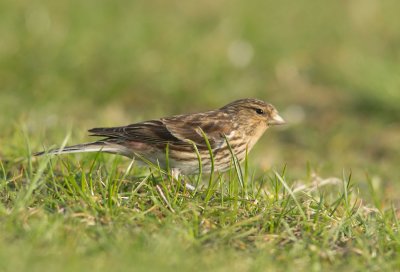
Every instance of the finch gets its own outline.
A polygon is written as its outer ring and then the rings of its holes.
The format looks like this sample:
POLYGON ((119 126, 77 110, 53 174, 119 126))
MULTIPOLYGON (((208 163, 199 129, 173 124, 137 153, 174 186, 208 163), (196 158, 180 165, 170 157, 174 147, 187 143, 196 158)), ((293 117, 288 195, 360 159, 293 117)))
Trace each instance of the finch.
POLYGON ((241 99, 230 103, 218 109, 197 113, 178 115, 131 124, 126 126, 102 128, 94 128, 89 130, 90 136, 102 137, 102 139, 92 142, 65 147, 37 153, 34 155, 88 152, 103 152, 118 154, 143 161, 143 157, 148 161, 163 168, 169 167, 179 173, 186 175, 197 174, 199 170, 199 160, 202 166, 202 171, 209 173, 212 169, 212 160, 209 152, 212 151, 215 171, 223 172, 230 168, 233 153, 240 162, 244 160, 246 155, 269 127, 286 123, 272 104, 256 99, 241 99))

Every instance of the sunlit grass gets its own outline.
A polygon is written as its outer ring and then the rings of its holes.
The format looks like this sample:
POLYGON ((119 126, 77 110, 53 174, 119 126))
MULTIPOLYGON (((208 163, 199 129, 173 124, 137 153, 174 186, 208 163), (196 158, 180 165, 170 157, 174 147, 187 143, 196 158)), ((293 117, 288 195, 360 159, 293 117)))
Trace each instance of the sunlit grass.
MULTIPOLYGON (((284 269, 295 263, 298 268, 305 269, 315 266, 322 268, 339 268, 351 262, 357 267, 394 267, 398 264, 396 253, 400 245, 399 226, 395 209, 376 207, 382 204, 372 186, 370 192, 374 197, 372 203, 366 202, 359 193, 349 174, 344 174, 342 178, 323 179, 314 174, 308 180, 294 181, 286 178, 288 169, 267 172, 259 176, 244 175, 240 164, 224 174, 216 173, 210 181, 206 177, 194 191, 189 191, 166 172, 155 166, 138 168, 133 161, 99 153, 84 155, 78 161, 75 156, 47 156, 14 164, 1 164, 1 208, 2 220, 0 225, 3 234, 0 243, 4 247, 8 241, 13 243, 10 252, 3 250, 1 255, 12 268, 16 266, 15 251, 19 246, 30 245, 29 251, 18 258, 21 267, 42 266, 67 271, 82 265, 81 270, 91 266, 86 261, 91 259, 99 270, 105 270, 111 267, 146 269, 171 269, 179 263, 185 271, 196 263, 196 270, 219 267, 221 260, 225 259, 223 267, 238 271, 245 269, 264 270, 266 266, 276 269, 284 269)), ((183 177, 186 182, 197 181, 196 177, 183 177)))

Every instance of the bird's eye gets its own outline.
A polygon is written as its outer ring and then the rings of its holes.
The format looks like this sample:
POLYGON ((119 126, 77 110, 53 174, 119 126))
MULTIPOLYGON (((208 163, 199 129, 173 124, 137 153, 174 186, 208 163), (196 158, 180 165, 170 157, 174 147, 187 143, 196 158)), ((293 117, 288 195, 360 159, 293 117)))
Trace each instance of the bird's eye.
POLYGON ((263 109, 257 108, 256 111, 256 113, 261 115, 265 113, 263 109))

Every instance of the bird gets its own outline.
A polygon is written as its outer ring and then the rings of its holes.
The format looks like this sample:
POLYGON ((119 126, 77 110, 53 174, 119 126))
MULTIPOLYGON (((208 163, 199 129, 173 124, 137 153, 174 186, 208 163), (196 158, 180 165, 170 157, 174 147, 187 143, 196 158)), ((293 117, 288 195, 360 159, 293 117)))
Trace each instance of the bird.
POLYGON ((40 156, 46 154, 58 154, 88 152, 103 152, 122 155, 146 163, 150 162, 165 169, 169 167, 173 170, 174 176, 199 174, 199 161, 202 171, 208 173, 214 171, 224 172, 231 167, 232 154, 236 157, 239 162, 243 161, 248 153, 268 128, 272 126, 285 124, 285 120, 280 115, 274 106, 261 100, 252 98, 246 98, 234 101, 220 108, 203 112, 177 115, 135 123, 126 126, 93 128, 89 130, 90 136, 102 137, 102 139, 87 143, 63 147, 40 152, 33 155, 40 156))

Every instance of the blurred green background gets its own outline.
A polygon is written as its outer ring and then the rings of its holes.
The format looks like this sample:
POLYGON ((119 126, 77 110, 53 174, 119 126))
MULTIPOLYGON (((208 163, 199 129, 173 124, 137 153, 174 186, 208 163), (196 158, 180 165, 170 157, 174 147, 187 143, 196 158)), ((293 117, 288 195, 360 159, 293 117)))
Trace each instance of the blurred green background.
POLYGON ((85 129, 97 126, 123 125, 147 119, 186 112, 200 111, 219 107, 237 98, 256 97, 274 104, 288 121, 288 126, 269 130, 252 153, 251 164, 259 172, 273 168, 280 169, 287 163, 289 174, 296 178, 303 178, 307 172, 307 166, 325 176, 340 176, 343 170, 350 171, 362 182, 369 173, 389 199, 397 200, 400 190, 398 185, 400 158, 400 20, 398 14, 400 7, 399 1, 356 0, 344 1, 226 1, 222 0, 188 1, 31 1, 0 1, 0 157, 7 160, 24 156, 26 151, 16 139, 26 127, 33 149, 40 150, 44 146, 60 145, 67 134, 72 130, 71 144, 88 140, 85 129))

